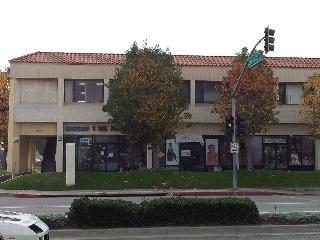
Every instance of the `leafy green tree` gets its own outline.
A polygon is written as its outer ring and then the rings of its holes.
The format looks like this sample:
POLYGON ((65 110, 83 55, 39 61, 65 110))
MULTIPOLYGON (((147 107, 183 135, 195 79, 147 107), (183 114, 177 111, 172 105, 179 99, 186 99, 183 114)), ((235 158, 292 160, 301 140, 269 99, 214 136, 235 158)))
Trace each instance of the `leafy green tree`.
POLYGON ((304 119, 309 125, 308 130, 310 135, 319 140, 320 138, 320 74, 314 74, 308 78, 308 80, 303 86, 302 103, 301 103, 304 108, 301 112, 304 119))
POLYGON ((6 71, 0 71, 0 147, 5 150, 3 155, 5 160, 8 147, 8 128, 9 108, 9 88, 10 84, 9 77, 9 69, 6 69, 6 71))
MULTIPOLYGON (((246 69, 241 80, 236 96, 237 103, 236 108, 236 115, 244 119, 247 132, 248 135, 253 135, 267 130, 268 125, 273 124, 278 122, 277 116, 278 112, 277 108, 278 104, 277 100, 278 98, 278 83, 277 78, 274 77, 272 71, 268 66, 267 61, 263 60, 262 62, 250 69, 246 69)), ((231 68, 223 79, 219 89, 220 93, 220 97, 218 101, 214 106, 214 111, 219 113, 221 119, 224 121, 226 116, 231 113, 231 93, 234 87, 242 69, 248 57, 248 48, 243 48, 241 53, 238 53, 232 64, 231 68)), ((247 156, 248 168, 252 168, 252 162, 247 156)))
POLYGON ((174 64, 174 59, 170 52, 162 50, 157 46, 148 48, 146 44, 140 49, 135 42, 126 53, 124 62, 119 69, 116 70, 115 78, 108 84, 109 92, 109 97, 107 103, 102 109, 109 114, 118 130, 128 135, 130 143, 135 144, 151 144, 156 147, 165 139, 176 132, 177 128, 183 128, 185 125, 185 120, 190 118, 190 114, 186 112, 188 105, 182 91, 182 80, 180 68, 174 64))

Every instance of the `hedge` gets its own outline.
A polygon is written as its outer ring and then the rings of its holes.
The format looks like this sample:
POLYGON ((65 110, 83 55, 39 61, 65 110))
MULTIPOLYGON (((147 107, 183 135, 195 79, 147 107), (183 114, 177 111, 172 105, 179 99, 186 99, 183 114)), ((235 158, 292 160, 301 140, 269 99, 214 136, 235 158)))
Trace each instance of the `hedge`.
POLYGON ((315 213, 309 212, 311 213, 299 212, 291 212, 289 213, 269 213, 261 214, 260 216, 259 223, 262 224, 279 224, 284 225, 303 224, 319 224, 320 222, 320 215, 319 213, 315 213))
POLYGON ((69 221, 76 226, 81 227, 114 227, 118 226, 125 227, 135 226, 136 224, 137 218, 140 211, 140 206, 131 202, 122 200, 109 200, 99 199, 79 198, 81 199, 76 199, 72 202, 68 216, 69 221))
POLYGON ((259 218, 258 210, 254 202, 247 198, 214 198, 210 199, 192 198, 162 198, 149 201, 143 201, 140 205, 122 200, 109 200, 83 198, 79 199, 75 199, 71 205, 68 215, 69 222, 76 226, 81 227, 118 227, 141 226, 187 225, 198 224, 254 224, 258 222, 259 218))
POLYGON ((142 215, 144 225, 169 225, 192 224, 234 224, 257 223, 259 214, 258 210, 254 202, 246 198, 218 198, 214 199, 184 198, 163 198, 161 199, 156 199, 151 201, 143 202, 142 207, 143 214, 142 215))

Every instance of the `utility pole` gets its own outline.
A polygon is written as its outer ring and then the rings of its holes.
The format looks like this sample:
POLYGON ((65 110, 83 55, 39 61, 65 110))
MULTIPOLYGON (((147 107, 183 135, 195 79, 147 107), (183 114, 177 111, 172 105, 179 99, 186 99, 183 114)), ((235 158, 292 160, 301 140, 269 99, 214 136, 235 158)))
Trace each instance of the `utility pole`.
MULTIPOLYGON (((231 146, 238 148, 237 143, 236 140, 236 96, 238 88, 239 85, 249 61, 251 60, 250 58, 255 51, 256 47, 261 43, 261 41, 265 40, 265 54, 269 51, 274 51, 274 36, 275 30, 271 29, 269 29, 269 25, 265 30, 265 36, 262 37, 255 45, 251 51, 244 65, 238 78, 235 86, 231 94, 231 111, 233 119, 233 128, 232 143, 230 144, 230 148, 231 150, 231 146)), ((232 172, 233 170, 233 191, 237 191, 238 189, 237 176, 237 167, 236 165, 238 156, 238 149, 237 150, 237 151, 232 151, 233 167, 232 172)), ((261 61, 261 59, 256 63, 256 64, 261 61)), ((255 65, 255 64, 251 66, 251 67, 255 65)))

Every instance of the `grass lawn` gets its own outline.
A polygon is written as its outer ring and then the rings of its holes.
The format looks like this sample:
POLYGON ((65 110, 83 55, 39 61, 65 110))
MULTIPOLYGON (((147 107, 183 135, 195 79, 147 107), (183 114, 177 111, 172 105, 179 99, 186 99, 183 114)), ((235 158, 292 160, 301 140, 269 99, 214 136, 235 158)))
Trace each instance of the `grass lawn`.
MULTIPOLYGON (((5 183, 0 183, 0 189, 59 190, 102 190, 125 189, 151 189, 155 188, 162 189, 191 189, 195 188, 200 189, 210 189, 232 188, 232 171, 214 172, 194 172, 167 170, 145 170, 143 171, 132 171, 119 173, 91 172, 78 172, 76 178, 76 185, 72 187, 65 187, 65 173, 43 173, 27 174, 16 179, 5 183)), ((249 172, 241 169, 238 173, 238 186, 241 188, 271 188, 320 187, 320 172, 316 171, 311 171, 305 172, 301 171, 297 172, 279 171, 253 171, 249 172)))
POLYGON ((1 174, 7 173, 6 169, 4 169, 0 168, 0 175, 3 175, 1 174))

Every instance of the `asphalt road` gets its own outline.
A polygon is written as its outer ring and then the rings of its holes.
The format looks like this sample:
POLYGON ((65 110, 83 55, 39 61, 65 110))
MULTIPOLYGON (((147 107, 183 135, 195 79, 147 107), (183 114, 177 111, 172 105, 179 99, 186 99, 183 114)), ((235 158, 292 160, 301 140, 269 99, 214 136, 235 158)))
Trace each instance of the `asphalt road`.
MULTIPOLYGON (((258 208, 261 213, 270 212, 272 213, 277 212, 320 212, 320 196, 292 196, 283 195, 279 196, 250 196, 251 199, 256 202, 258 208)), ((68 211, 70 205, 74 198, 22 198, 4 197, 0 197, 0 210, 8 210, 28 213, 37 214, 53 214, 60 213, 62 214, 68 211)), ((142 201, 143 199, 142 197, 128 197, 123 199, 137 203, 142 201)), ((146 197, 145 199, 150 199, 155 197, 146 197)), ((110 199, 116 199, 115 197, 110 199)))
POLYGON ((157 240, 169 239, 176 240, 180 240, 184 239, 191 240, 195 239, 200 240, 214 239, 217 240, 268 240, 313 240, 320 239, 320 232, 319 225, 277 226, 267 225, 260 226, 223 226, 201 227, 170 227, 148 228, 137 228, 115 229, 80 230, 58 230, 50 232, 50 239, 61 240, 69 239, 70 240, 97 239, 118 240, 122 239, 127 240, 131 239, 136 240, 144 240, 148 239, 157 240))

